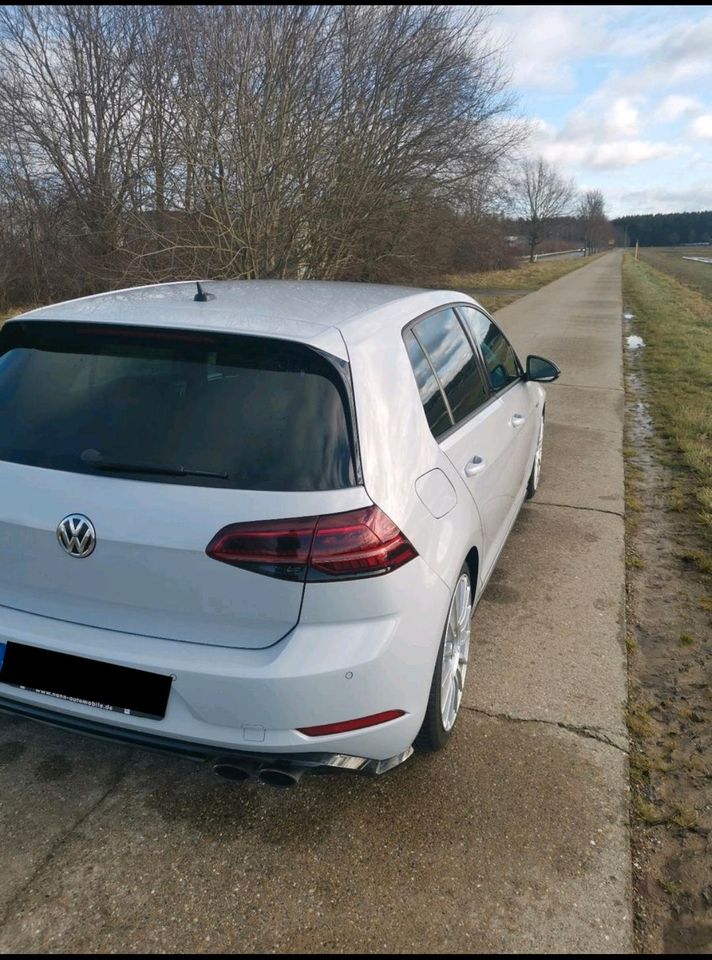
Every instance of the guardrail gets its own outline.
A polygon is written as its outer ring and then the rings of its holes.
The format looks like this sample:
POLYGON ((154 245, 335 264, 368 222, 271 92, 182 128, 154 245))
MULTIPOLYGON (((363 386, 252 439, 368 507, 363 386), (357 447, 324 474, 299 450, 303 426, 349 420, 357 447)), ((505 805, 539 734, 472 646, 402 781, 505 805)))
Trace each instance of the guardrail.
POLYGON ((683 256, 682 259, 690 261, 702 262, 705 263, 712 264, 712 257, 687 256, 683 256))
MULTIPOLYGON (((586 248, 572 248, 574 249, 535 254, 534 257, 534 262, 541 258, 559 256, 572 253, 584 253, 586 248)), ((528 255, 523 257, 518 257, 518 260, 529 261, 530 257, 528 255)))

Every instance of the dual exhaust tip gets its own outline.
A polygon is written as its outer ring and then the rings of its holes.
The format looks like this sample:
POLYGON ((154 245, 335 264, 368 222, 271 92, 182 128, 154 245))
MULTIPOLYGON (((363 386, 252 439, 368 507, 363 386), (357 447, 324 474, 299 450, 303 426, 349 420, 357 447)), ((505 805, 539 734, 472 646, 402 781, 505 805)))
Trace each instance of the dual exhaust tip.
POLYGON ((298 784, 306 768, 283 765, 261 765, 229 760, 220 760, 214 764, 213 771, 219 776, 236 782, 256 779, 263 783, 279 789, 287 789, 298 784))

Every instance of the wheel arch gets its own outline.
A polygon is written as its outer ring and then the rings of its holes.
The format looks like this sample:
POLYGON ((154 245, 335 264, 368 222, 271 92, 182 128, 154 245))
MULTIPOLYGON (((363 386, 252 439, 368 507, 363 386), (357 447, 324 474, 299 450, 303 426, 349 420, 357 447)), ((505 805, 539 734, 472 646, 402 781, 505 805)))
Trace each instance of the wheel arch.
POLYGON ((478 575, 479 577, 480 562, 479 551, 477 547, 473 546, 466 555, 464 562, 467 566, 470 576, 472 590, 473 596, 477 596, 479 584, 478 575))

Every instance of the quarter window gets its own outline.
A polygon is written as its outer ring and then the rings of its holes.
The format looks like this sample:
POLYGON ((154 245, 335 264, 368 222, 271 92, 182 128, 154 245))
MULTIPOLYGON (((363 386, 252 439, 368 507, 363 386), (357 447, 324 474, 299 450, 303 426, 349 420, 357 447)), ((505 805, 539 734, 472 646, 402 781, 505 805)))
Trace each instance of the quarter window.
POLYGON ((520 367, 515 352, 498 327, 483 313, 469 306, 464 306, 459 308, 464 317, 472 336, 482 353, 492 388, 497 392, 521 377, 520 367))
POLYGON ((431 431, 435 437, 445 433, 452 425, 452 421, 439 385, 431 366, 422 348, 409 329, 404 335, 405 342, 411 364, 419 390, 421 399, 431 431))

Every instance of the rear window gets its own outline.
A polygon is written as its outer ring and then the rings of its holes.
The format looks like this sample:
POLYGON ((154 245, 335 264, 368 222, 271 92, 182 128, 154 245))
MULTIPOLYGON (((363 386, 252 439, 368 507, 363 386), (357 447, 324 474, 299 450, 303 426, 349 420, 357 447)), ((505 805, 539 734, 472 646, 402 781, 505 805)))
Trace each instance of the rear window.
POLYGON ((300 344, 268 338, 134 327, 32 321, 7 323, 0 333, 0 459, 47 468, 163 482, 257 490, 304 491, 344 488, 357 483, 357 467, 348 364, 300 344))

